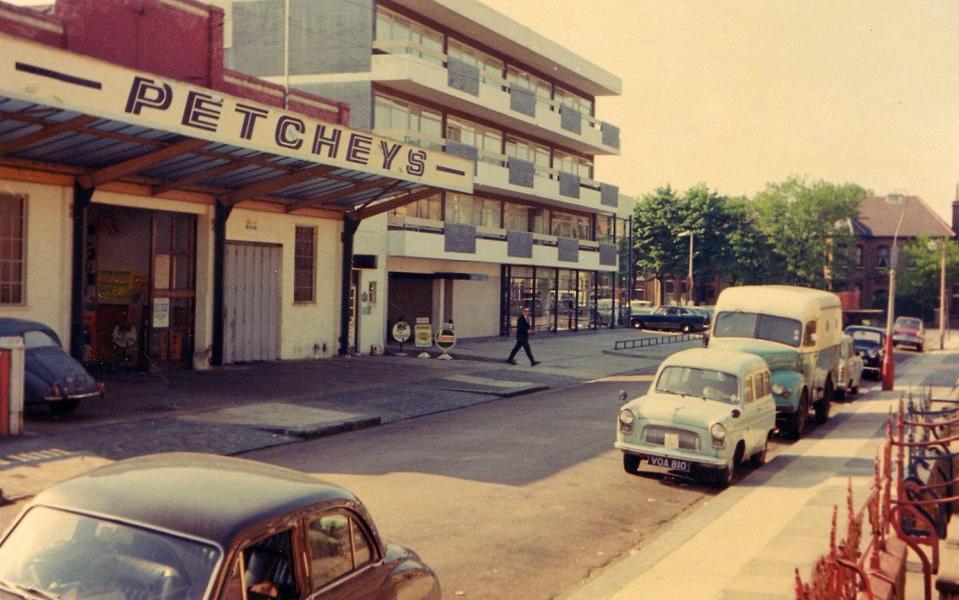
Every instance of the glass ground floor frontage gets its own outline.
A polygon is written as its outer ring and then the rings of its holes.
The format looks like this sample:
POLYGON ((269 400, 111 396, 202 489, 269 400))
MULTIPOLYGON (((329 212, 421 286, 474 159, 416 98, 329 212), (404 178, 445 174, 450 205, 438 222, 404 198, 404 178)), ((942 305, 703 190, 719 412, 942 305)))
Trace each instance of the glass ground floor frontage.
POLYGON ((533 329, 537 331, 557 331, 604 328, 614 327, 617 323, 616 315, 620 307, 616 306, 617 291, 615 273, 552 268, 502 265, 502 275, 500 335, 510 335, 523 308, 530 307, 533 329))

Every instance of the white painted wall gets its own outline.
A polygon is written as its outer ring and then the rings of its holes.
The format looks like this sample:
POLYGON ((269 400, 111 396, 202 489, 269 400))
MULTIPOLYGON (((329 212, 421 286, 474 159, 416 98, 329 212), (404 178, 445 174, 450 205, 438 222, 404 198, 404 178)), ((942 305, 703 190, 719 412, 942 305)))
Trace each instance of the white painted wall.
POLYGON ((237 208, 232 213, 227 223, 227 240, 276 244, 282 245, 281 292, 280 359, 291 359, 331 356, 337 353, 339 330, 340 258, 342 248, 340 244, 341 222, 333 220, 266 212, 260 212, 237 208), (295 229, 297 225, 316 227, 316 302, 300 304, 293 303, 293 280, 295 229))
POLYGON ((359 338, 357 342, 357 351, 363 354, 368 354, 374 344, 381 348, 385 348, 388 282, 387 269, 387 214, 381 214, 362 221, 354 239, 354 254, 373 254, 378 256, 376 269, 360 269, 360 279, 359 292, 368 291, 370 282, 376 282, 376 302, 359 303, 359 338))
POLYGON ((70 348, 70 333, 72 234, 71 207, 72 201, 72 188, 7 180, 0 180, 0 192, 16 195, 26 195, 26 277, 25 304, 18 306, 0 305, 0 315, 37 321, 47 324, 56 331, 65 347, 70 348))

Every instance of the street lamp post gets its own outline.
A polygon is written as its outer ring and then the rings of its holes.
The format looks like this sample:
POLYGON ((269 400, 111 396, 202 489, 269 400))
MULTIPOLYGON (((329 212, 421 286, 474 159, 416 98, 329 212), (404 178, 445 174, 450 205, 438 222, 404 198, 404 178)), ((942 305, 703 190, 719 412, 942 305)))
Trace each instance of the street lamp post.
POLYGON ((894 390, 895 363, 893 352, 893 323, 895 316, 895 300, 896 266, 898 258, 897 245, 897 239, 908 202, 908 197, 904 201, 894 234, 890 252, 889 285, 887 304, 885 348, 882 366, 882 390, 889 391, 894 390))
POLYGON ((946 247, 947 243, 946 238, 938 241, 933 240, 929 242, 928 246, 930 250, 935 250, 938 245, 940 252, 940 283, 939 306, 939 346, 940 350, 944 349, 944 343, 946 300, 945 276, 946 272, 946 247))
POLYGON ((688 272, 687 278, 688 290, 688 296, 689 304, 695 305, 694 296, 693 263, 694 234, 690 229, 677 234, 677 237, 689 237, 689 249, 688 272))

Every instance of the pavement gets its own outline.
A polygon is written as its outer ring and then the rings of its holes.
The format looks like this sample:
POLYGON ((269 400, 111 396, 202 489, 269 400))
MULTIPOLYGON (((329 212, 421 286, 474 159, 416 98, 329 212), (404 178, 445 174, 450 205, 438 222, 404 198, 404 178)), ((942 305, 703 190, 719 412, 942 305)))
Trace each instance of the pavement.
POLYGON ((113 461, 154 452, 187 451, 234 455, 268 447, 375 426, 550 389, 558 390, 597 378, 627 372, 652 372, 666 355, 699 342, 665 345, 657 352, 604 354, 619 340, 655 335, 624 328, 589 332, 533 335, 530 342, 540 365, 531 368, 521 352, 515 367, 504 363, 514 341, 497 337, 462 341, 449 352, 455 360, 420 359, 407 347, 407 355, 361 356, 234 365, 203 371, 187 371, 158 374, 132 373, 97 374, 106 384, 105 398, 81 404, 75 413, 56 419, 41 413, 27 416, 24 435, 0 438, 0 502, 26 498, 60 481, 113 461))

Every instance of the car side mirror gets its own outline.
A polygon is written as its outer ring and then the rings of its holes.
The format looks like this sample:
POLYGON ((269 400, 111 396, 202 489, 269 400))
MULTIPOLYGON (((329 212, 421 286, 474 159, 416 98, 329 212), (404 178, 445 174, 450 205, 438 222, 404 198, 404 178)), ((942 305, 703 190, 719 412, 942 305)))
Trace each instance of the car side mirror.
POLYGON ((738 409, 733 409, 731 413, 732 417, 735 418, 739 418, 741 415, 741 411, 738 409))

